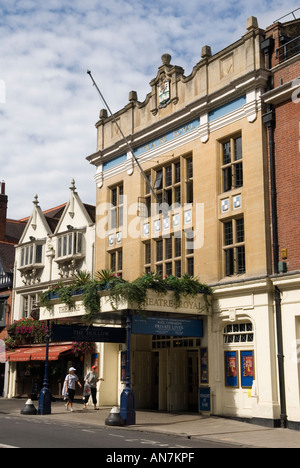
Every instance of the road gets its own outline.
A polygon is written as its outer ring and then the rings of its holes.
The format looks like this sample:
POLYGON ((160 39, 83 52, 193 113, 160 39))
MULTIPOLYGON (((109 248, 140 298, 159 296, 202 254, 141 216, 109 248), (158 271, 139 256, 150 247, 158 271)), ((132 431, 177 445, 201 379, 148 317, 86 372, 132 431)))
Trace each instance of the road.
MULTIPOLYGON (((22 416, 6 414, 0 414, 0 447, 33 448, 105 448, 107 454, 110 449, 127 449, 127 451, 138 449, 151 449, 158 452, 171 449, 177 453, 183 453, 193 451, 193 449, 208 448, 232 448, 233 446, 229 444, 196 439, 190 439, 178 436, 146 432, 130 431, 122 428, 109 426, 101 427, 94 425, 75 422, 71 425, 66 421, 59 421, 51 419, 45 416, 33 419, 28 416, 22 416)), ((113 450, 108 453, 115 454, 113 450)))

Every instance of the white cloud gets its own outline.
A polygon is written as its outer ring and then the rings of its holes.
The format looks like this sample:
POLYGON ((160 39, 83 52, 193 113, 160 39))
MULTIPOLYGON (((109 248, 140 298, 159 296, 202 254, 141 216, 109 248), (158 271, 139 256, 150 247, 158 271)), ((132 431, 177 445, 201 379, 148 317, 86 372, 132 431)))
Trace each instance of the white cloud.
POLYGON ((193 0, 186 2, 176 0, 154 1, 150 2, 134 0, 111 0, 107 2, 96 0, 50 0, 46 2, 34 0, 2 0, 0 7, 0 80, 4 80, 6 87, 6 104, 0 103, 0 180, 5 179, 9 198, 9 217, 22 217, 31 214, 33 195, 38 194, 43 210, 67 201, 70 181, 74 177, 80 195, 84 202, 95 203, 94 169, 84 158, 96 150, 96 131, 94 125, 103 106, 86 72, 89 68, 114 112, 126 105, 130 90, 138 91, 139 100, 143 101, 150 90, 149 84, 161 63, 160 56, 167 51, 173 56, 172 62, 185 68, 186 74, 190 74, 194 66, 200 60, 202 45, 211 45, 214 54, 245 34, 247 17, 257 15, 260 27, 266 27, 279 17, 298 7, 295 2, 258 0, 230 0, 226 2, 193 0))

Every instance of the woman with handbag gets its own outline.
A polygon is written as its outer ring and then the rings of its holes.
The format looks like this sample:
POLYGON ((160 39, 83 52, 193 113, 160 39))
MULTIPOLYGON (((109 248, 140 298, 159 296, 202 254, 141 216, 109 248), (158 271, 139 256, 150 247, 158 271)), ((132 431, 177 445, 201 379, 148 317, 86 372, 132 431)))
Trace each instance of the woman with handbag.
POLYGON ((104 380, 103 378, 98 379, 97 376, 97 372, 96 374, 97 367, 93 366, 90 372, 86 375, 85 380, 84 401, 84 409, 87 409, 87 404, 90 396, 91 394, 94 406, 94 410, 99 410, 99 408, 97 408, 97 382, 101 380, 101 381, 105 381, 104 380))

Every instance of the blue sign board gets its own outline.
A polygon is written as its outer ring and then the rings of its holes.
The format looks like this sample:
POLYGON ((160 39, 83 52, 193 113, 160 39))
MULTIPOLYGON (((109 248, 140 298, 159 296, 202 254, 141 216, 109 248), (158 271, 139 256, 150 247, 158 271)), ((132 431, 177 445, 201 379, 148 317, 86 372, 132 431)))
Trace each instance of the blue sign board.
POLYGON ((184 337, 192 337, 203 338, 203 320, 184 320, 178 319, 158 318, 150 317, 144 318, 140 316, 133 316, 132 327, 132 334, 159 335, 167 336, 184 337))
POLYGON ((210 388, 208 387, 201 387, 199 390, 199 410, 201 411, 205 411, 210 412, 211 410, 211 397, 210 388))

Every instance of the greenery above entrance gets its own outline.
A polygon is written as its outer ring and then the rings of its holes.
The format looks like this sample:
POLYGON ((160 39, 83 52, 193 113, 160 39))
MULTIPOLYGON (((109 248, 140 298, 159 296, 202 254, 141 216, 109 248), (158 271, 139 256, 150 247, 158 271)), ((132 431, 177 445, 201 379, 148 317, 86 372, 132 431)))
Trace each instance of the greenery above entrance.
POLYGON ((185 274, 180 278, 171 275, 163 278, 157 274, 153 273, 145 274, 131 282, 122 279, 120 275, 116 274, 109 270, 98 271, 93 279, 88 272, 78 272, 71 284, 59 283, 52 288, 41 295, 40 302, 41 306, 51 309, 54 299, 64 303, 70 308, 73 306, 78 295, 82 296, 83 303, 86 310, 86 320, 92 322, 94 317, 101 311, 101 296, 108 296, 112 307, 117 311, 119 303, 126 302, 136 305, 137 309, 142 310, 147 298, 147 294, 150 289, 154 291, 159 295, 165 295, 171 291, 174 293, 174 304, 177 309, 184 298, 191 297, 195 297, 200 294, 203 294, 206 310, 210 307, 209 297, 213 294, 212 288, 202 283, 195 277, 185 274))

